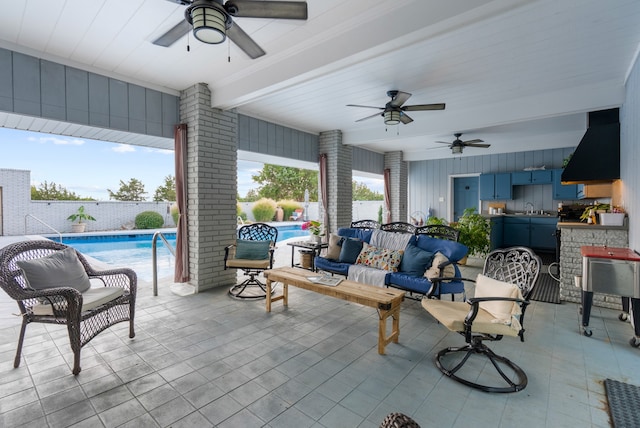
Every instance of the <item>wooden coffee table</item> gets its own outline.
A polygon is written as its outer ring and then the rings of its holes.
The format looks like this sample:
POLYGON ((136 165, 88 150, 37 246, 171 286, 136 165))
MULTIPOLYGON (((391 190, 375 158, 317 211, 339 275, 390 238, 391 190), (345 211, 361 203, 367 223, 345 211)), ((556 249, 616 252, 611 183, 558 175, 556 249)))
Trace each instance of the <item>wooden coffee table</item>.
POLYGON ((293 286, 329 296, 375 308, 378 312, 379 318, 378 341, 378 354, 384 354, 386 345, 391 342, 398 343, 399 335, 399 327, 400 305, 405 296, 403 291, 390 288, 386 288, 345 280, 336 286, 329 286, 311 282, 307 277, 319 275, 308 270, 292 267, 282 267, 265 271, 264 275, 266 279, 266 311, 271 312, 271 303, 282 299, 284 307, 288 305, 288 286, 293 286), (272 282, 281 282, 283 286, 283 294, 272 297, 272 282), (386 336, 386 322, 388 317, 393 317, 391 335, 386 336))

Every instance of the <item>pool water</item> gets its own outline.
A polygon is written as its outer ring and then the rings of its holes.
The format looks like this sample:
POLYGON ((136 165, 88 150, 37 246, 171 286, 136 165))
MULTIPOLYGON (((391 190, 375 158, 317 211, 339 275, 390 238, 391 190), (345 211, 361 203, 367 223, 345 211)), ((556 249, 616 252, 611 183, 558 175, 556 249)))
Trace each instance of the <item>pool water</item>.
MULTIPOLYGON (((153 234, 143 233, 141 234, 131 234, 99 235, 72 237, 63 237, 63 243, 73 247, 84 254, 115 267, 128 267, 134 270, 140 280, 153 281, 152 256, 152 242, 153 234)), ((157 238, 157 255, 158 278, 173 276, 175 260, 162 240, 157 238)), ((301 225, 278 226, 278 242, 292 238, 304 236, 308 236, 308 232, 301 229, 301 225)), ((175 232, 161 232, 175 250, 176 236, 175 232)))

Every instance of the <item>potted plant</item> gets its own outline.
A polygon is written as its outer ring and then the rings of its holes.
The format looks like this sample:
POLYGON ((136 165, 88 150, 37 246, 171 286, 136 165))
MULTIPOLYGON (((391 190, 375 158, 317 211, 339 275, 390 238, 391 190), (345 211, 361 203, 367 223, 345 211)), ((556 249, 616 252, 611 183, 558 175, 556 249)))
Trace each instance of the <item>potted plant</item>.
POLYGON ((480 214, 476 212, 476 208, 467 208, 457 222, 451 224, 451 226, 459 230, 460 234, 459 242, 467 246, 469 250, 469 255, 483 256, 489 252, 490 248, 490 234, 491 228, 489 220, 480 214))
POLYGON ((308 230, 310 234, 312 239, 317 243, 321 243, 322 228, 322 224, 318 221, 314 220, 310 220, 302 224, 302 230, 308 230))
POLYGON ((72 232, 76 233, 80 233, 85 231, 86 225, 83 221, 95 221, 96 219, 92 216, 85 212, 84 206, 80 206, 76 212, 68 217, 67 219, 73 222, 77 221, 77 223, 72 224, 72 232))

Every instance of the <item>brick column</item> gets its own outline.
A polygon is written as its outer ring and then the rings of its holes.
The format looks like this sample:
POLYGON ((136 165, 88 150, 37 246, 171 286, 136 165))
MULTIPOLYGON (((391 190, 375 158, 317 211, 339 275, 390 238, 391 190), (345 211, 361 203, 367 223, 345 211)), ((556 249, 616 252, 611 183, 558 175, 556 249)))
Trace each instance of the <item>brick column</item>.
MULTIPOLYGON (((328 210, 329 224, 328 231, 332 232, 336 232, 339 227, 349 226, 352 220, 352 150, 351 146, 346 146, 342 144, 342 132, 338 130, 321 132, 319 136, 319 154, 327 154, 327 178, 328 210)), ((319 200, 320 215, 319 219, 323 219, 322 204, 319 200)), ((319 199, 322 198, 319 191, 319 199)))
POLYGON ((195 286, 197 292, 219 286, 232 286, 236 281, 236 270, 224 270, 224 248, 235 241, 237 223, 236 214, 237 179, 237 114, 232 111, 225 111, 211 108, 211 93, 206 84, 200 83, 182 91, 180 101, 180 121, 188 125, 187 134, 187 207, 189 238, 189 257, 190 283, 195 286))
MULTIPOLYGON (((403 161, 402 155, 402 151, 386 152, 384 158, 384 168, 390 170, 391 222, 401 221, 405 222, 408 220, 407 207, 407 203, 408 193, 407 189, 408 177, 408 170, 407 163, 403 161)), ((383 222, 385 217, 383 216, 383 222)))

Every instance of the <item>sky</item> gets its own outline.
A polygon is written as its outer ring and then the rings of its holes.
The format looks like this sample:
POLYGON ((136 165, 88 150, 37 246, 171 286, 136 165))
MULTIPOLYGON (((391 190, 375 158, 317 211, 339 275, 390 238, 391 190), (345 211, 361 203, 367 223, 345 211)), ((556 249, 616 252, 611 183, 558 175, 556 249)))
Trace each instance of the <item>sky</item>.
MULTIPOLYGON (((163 185, 167 175, 175 175, 173 151, 109 142, 10 129, 0 127, 0 169, 31 170, 31 184, 37 187, 45 181, 59 185, 81 197, 89 197, 99 200, 109 200, 108 189, 116 193, 120 187, 120 179, 127 184, 132 177, 138 179, 144 186, 147 200, 151 201, 157 187, 163 185)), ((259 186, 250 177, 262 169, 263 163, 238 160, 238 193, 244 197, 249 190, 259 186)), ((362 177, 353 177, 356 181, 365 183, 370 189, 382 193, 382 179, 362 177)))

